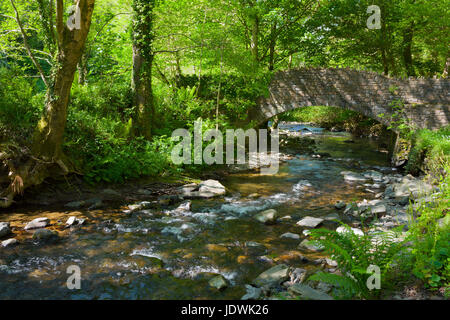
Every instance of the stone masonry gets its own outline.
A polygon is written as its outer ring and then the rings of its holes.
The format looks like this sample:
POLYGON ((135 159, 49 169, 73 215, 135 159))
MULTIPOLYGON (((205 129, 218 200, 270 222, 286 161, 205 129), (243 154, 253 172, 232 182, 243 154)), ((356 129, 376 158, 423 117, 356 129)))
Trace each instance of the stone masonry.
POLYGON ((271 95, 267 98, 260 98, 257 107, 249 111, 249 121, 260 125, 274 116, 287 111, 306 106, 334 106, 357 111, 386 125, 390 124, 395 111, 393 107, 396 101, 401 100, 405 104, 404 114, 409 120, 409 122, 419 128, 437 129, 450 123, 450 79, 420 79, 416 78, 402 79, 391 78, 372 72, 347 69, 298 69, 276 73, 269 89, 271 95), (380 118, 379 114, 386 115, 380 118))

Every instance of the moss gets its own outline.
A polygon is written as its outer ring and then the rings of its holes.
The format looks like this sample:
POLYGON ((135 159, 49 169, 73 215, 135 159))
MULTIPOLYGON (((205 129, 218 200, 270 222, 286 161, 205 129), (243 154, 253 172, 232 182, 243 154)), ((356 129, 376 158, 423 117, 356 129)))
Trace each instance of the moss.
POLYGON ((436 131, 427 130, 427 129, 420 130, 414 133, 411 140, 412 146, 409 156, 409 160, 406 169, 409 172, 415 174, 422 172, 428 172, 434 175, 438 176, 442 167, 442 163, 448 162, 450 158, 450 126, 446 126, 436 131))

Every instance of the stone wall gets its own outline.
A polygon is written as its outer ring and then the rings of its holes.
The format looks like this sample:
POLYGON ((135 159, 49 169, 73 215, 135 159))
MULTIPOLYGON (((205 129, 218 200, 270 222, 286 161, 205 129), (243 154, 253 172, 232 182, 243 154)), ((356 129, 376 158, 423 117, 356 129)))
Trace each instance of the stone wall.
POLYGON ((450 123, 450 79, 394 79, 372 72, 343 69, 300 69, 280 72, 275 75, 269 89, 271 95, 267 98, 259 98, 258 106, 249 112, 249 120, 261 124, 276 115, 287 111, 306 106, 334 106, 354 110, 388 125, 394 112, 392 103, 400 99, 405 103, 405 112, 411 123, 420 128, 437 129, 450 123), (383 119, 377 116, 384 113, 383 119))

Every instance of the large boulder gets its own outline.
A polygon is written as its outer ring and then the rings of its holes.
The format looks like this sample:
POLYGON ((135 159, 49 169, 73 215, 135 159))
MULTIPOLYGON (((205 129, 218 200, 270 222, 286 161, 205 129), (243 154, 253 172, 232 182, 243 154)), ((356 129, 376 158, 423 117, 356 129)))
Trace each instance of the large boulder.
POLYGON ((42 218, 37 218, 33 220, 26 225, 24 229, 27 230, 38 229, 47 227, 50 223, 50 221, 49 219, 45 217, 40 217, 42 218))
POLYGON ((183 186, 179 190, 180 194, 185 198, 211 198, 224 195, 226 194, 226 189, 219 181, 213 180, 207 180, 202 182, 199 184, 191 184, 183 186))
POLYGON ((412 178, 407 176, 403 178, 400 182, 393 185, 393 193, 396 198, 411 196, 415 198, 431 193, 434 189, 432 185, 425 182, 419 179, 412 178))
POLYGON ((0 222, 0 238, 1 238, 9 234, 10 234, 11 230, 10 227, 10 223, 8 222, 0 222))
POLYGON ((287 280, 288 281, 290 268, 286 265, 280 264, 269 269, 259 275, 253 282, 256 286, 261 287, 273 287, 278 285, 287 280))
POLYGON ((277 220, 278 216, 278 215, 277 211, 273 209, 270 209, 259 213, 254 216, 254 218, 260 222, 268 225, 275 224, 277 220))

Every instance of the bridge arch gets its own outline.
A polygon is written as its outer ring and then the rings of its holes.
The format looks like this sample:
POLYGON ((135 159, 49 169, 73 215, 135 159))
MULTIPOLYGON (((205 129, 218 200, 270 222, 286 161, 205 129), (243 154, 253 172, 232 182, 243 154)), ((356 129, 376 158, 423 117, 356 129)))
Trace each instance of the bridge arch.
POLYGON ((391 78, 372 72, 347 69, 335 69, 303 68, 276 73, 269 87, 269 97, 259 99, 256 107, 249 111, 248 121, 258 125, 283 112, 307 106, 330 106, 339 107, 355 111, 389 126, 396 111, 394 107, 396 101, 400 100, 405 104, 404 113, 411 123, 419 128, 437 129, 450 123, 450 79, 420 79, 416 78, 402 79, 391 78), (384 113, 384 117, 378 117, 384 113))

